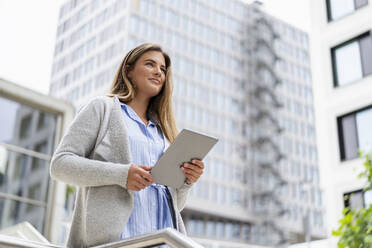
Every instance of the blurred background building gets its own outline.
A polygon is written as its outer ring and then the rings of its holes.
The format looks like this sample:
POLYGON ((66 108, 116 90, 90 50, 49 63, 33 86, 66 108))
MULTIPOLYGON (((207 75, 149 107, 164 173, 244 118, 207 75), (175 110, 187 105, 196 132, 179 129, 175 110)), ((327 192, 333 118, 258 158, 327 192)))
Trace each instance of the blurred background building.
POLYGON ((49 240, 57 240, 60 236, 61 220, 64 210, 65 199, 64 194, 66 186, 51 181, 49 175, 49 165, 52 154, 64 128, 72 119, 74 112, 73 106, 65 101, 38 93, 4 80, 0 78, 0 121, 1 125, 0 134, 0 230, 25 221, 30 223, 49 240))
POLYGON ((368 207, 372 202, 372 191, 363 192, 364 182, 356 177, 362 169, 363 159, 359 159, 359 151, 370 152, 372 148, 372 100, 371 96, 372 88, 372 35, 371 31, 372 25, 372 8, 367 0, 359 0, 355 1, 349 0, 342 1, 330 0, 323 1, 311 1, 311 13, 314 39, 312 41, 312 61, 315 102, 317 110, 317 116, 319 159, 321 165, 322 185, 325 191, 325 203, 327 215, 328 236, 338 225, 338 221, 342 216, 342 211, 344 207, 358 208, 362 206, 368 207))
MULTIPOLYGON (((179 129, 188 128, 219 137, 219 144, 206 159, 206 170, 200 181, 194 186, 183 214, 188 234, 207 247, 253 247, 250 245, 277 245, 305 241, 305 233, 311 234, 311 240, 324 237, 324 231, 322 194, 319 185, 319 174, 309 50, 309 40, 307 34, 262 12, 258 4, 248 5, 239 0, 229 1, 217 1, 199 0, 183 1, 135 0, 131 1, 69 0, 61 7, 57 32, 50 90, 50 95, 71 101, 78 108, 93 97, 107 92, 120 63, 127 51, 144 42, 155 42, 161 44, 172 58, 174 82, 174 105, 179 129)), ((68 213, 63 226, 68 227, 68 213)))

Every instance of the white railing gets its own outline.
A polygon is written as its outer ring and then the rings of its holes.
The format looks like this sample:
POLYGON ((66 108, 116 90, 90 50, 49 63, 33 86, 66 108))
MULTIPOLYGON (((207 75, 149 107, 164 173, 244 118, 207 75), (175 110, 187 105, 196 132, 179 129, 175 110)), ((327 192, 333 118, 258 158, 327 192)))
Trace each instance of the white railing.
MULTIPOLYGON (((190 238, 171 228, 164 229, 147 234, 115 242, 97 246, 93 248, 137 248, 154 247, 162 245, 168 245, 174 248, 203 248, 202 246, 194 241, 190 238)), ((0 235, 0 247, 3 248, 62 248, 62 246, 58 246, 49 244, 45 244, 29 241, 24 240, 16 238, 10 236, 0 235)))
POLYGON ((18 238, 10 236, 4 235, 0 235, 0 247, 3 248, 63 248, 60 246, 58 246, 50 244, 46 244, 33 241, 25 240, 18 238))

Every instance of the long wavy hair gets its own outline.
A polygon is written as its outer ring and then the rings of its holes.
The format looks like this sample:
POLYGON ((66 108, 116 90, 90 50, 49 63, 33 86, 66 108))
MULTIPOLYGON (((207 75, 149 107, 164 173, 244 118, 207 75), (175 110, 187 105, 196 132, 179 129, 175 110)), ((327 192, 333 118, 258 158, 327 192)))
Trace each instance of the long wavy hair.
POLYGON ((165 137, 171 142, 174 140, 178 133, 178 132, 172 106, 172 102, 173 82, 172 75, 171 60, 168 54, 164 52, 160 45, 149 43, 145 43, 138 46, 128 52, 121 63, 117 71, 114 79, 111 85, 108 95, 109 97, 117 96, 121 102, 128 103, 134 99, 136 95, 136 89, 131 81, 128 77, 128 72, 133 69, 137 60, 145 53, 149 51, 158 51, 162 53, 164 57, 166 66, 166 71, 165 82, 159 94, 151 98, 149 104, 147 111, 148 115, 155 115, 156 120, 157 119, 165 137))

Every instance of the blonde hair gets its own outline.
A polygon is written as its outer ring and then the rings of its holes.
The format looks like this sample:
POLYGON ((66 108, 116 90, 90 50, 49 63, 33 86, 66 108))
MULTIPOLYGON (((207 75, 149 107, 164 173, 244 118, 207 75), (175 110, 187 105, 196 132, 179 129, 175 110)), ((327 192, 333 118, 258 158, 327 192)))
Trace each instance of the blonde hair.
POLYGON ((121 63, 119 68, 112 83, 108 94, 107 95, 111 97, 116 96, 124 103, 128 103, 134 99, 136 95, 136 90, 132 83, 128 78, 127 73, 134 68, 136 61, 145 53, 149 51, 158 51, 162 53, 164 57, 166 66, 166 71, 165 82, 162 89, 159 94, 151 98, 148 108, 148 113, 155 116, 158 120, 161 128, 166 138, 171 142, 174 140, 178 133, 178 132, 172 106, 173 79, 172 78, 171 61, 170 57, 165 53, 159 45, 151 43, 145 43, 138 46, 128 52, 121 63))

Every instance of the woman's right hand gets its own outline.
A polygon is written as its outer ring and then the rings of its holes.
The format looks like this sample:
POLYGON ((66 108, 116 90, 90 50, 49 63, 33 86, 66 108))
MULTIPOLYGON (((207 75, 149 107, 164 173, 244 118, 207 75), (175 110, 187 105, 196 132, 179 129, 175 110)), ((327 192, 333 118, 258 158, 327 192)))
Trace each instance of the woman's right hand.
POLYGON ((139 191, 145 188, 154 182, 152 175, 148 172, 152 169, 152 167, 141 165, 131 165, 129 169, 127 180, 126 188, 129 190, 139 191))

